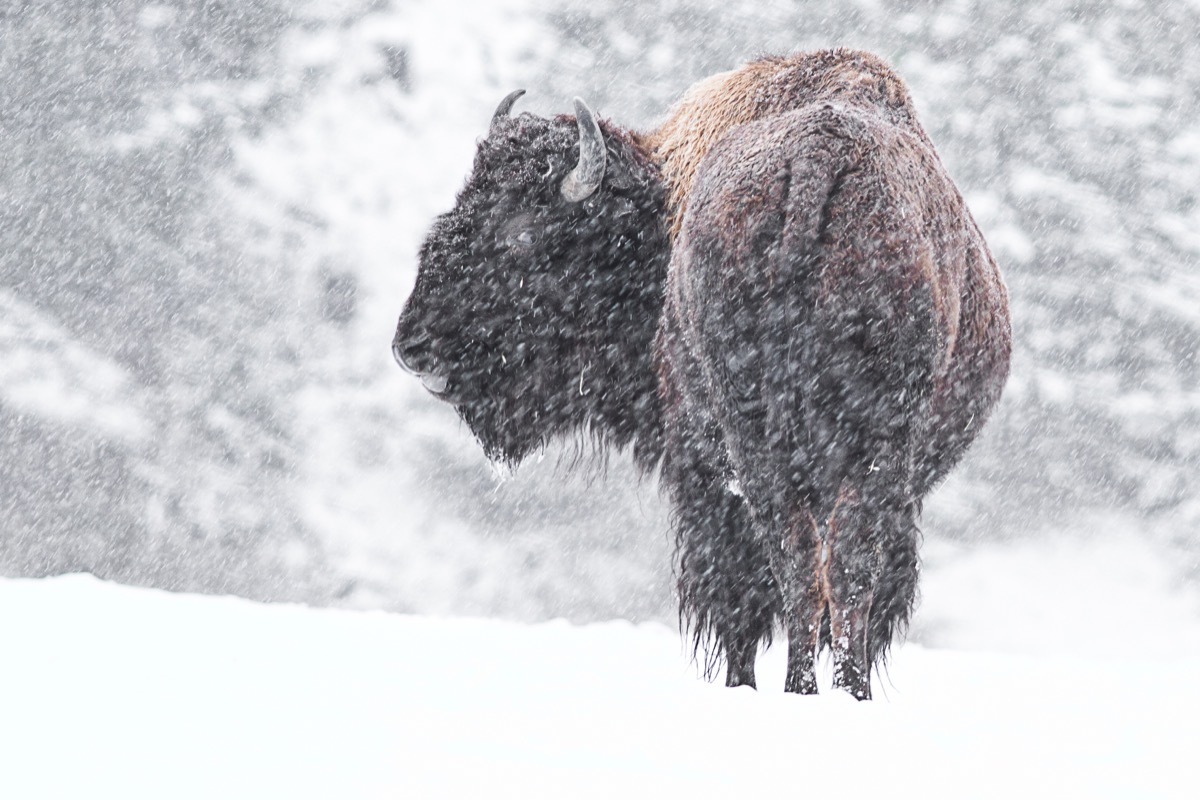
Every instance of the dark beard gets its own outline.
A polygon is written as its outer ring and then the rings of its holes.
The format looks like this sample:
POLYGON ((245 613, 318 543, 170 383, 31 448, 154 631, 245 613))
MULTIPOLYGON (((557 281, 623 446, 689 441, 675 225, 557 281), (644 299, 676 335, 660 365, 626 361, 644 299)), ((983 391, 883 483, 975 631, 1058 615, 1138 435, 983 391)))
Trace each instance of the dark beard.
POLYGON ((489 460, 512 467, 518 464, 531 454, 544 446, 550 435, 539 413, 526 407, 521 409, 506 408, 507 404, 489 398, 469 400, 456 406, 459 415, 475 436, 489 460))

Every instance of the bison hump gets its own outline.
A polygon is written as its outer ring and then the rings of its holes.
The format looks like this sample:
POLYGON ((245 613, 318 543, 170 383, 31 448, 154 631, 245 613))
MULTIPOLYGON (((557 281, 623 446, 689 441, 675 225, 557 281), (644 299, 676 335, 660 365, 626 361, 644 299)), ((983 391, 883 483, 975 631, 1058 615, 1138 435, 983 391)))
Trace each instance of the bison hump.
POLYGON ((816 108, 828 103, 872 111, 923 136, 906 85, 884 61, 867 52, 838 48, 762 58, 734 70, 710 76, 689 88, 660 127, 638 138, 658 163, 667 187, 672 216, 672 236, 677 235, 700 166, 707 154, 737 126, 798 110, 816 108))

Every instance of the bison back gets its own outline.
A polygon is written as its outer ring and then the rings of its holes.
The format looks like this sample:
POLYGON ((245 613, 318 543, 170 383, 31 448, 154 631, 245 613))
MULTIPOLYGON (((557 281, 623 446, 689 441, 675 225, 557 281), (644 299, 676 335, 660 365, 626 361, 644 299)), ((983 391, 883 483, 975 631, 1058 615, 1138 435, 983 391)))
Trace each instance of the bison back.
POLYGON ((700 167, 669 270, 665 327, 678 331, 676 374, 695 377, 677 392, 702 396, 719 424, 733 469, 749 492, 793 505, 798 500, 816 515, 826 514, 846 479, 867 475, 866 486, 918 499, 958 460, 994 402, 1007 371, 1007 327, 1002 284, 984 241, 926 137, 861 109, 821 105, 738 126, 709 151, 700 167))

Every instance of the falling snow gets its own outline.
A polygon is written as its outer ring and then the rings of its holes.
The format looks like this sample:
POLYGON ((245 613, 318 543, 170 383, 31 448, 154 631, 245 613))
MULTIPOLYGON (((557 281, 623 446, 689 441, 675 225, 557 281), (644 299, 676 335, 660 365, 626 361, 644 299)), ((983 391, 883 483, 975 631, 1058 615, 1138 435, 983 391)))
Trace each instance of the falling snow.
MULTIPOLYGON (((1031 731, 1017 715, 1046 713, 1063 742, 1095 730, 1100 750, 1074 744, 1064 763, 1080 769, 1113 755, 1081 785, 1114 796, 1170 796, 1180 774, 1114 725, 1124 715, 1178 744, 1186 731, 1161 724, 1200 651, 1200 103, 1200 4, 955 1, 928 5, 893 0, 644 4, 623 0, 507 0, 446 6, 435 1, 114 0, 100 4, 26 4, 0 15, 0 443, 0 576, 26 579, 80 571, 140 586, 416 614, 495 616, 523 622, 633 620, 629 660, 648 658, 665 682, 650 688, 633 668, 587 698, 669 698, 647 708, 699 723, 705 705, 729 725, 773 731, 806 715, 849 734, 851 718, 911 737, 885 764, 958 753, 980 782, 998 773, 973 734, 1052 777, 1052 765, 1020 738, 1031 731), (923 596, 880 711, 708 693, 675 655, 673 585, 667 514, 653 478, 638 478, 624 454, 600 461, 585 442, 556 443, 514 474, 488 465, 455 414, 394 366, 388 342, 416 274, 417 247, 435 215, 451 207, 498 99, 523 87, 522 109, 545 116, 569 112, 578 94, 604 117, 647 130, 690 83, 760 54, 832 45, 868 48, 888 59, 909 84, 924 124, 1000 262, 1012 296, 1015 344, 1012 377, 997 412, 960 471, 932 496, 923 513, 923 596)), ((23 675, 45 675, 46 630, 75 635, 53 610, 101 608, 110 615, 68 663, 97 658, 123 680, 153 659, 131 632, 151 617, 170 630, 190 619, 257 630, 339 628, 324 613, 140 594, 71 579, 45 585, 0 581, 0 607, 22 627, 7 640, 23 675)), ((472 635, 527 637, 552 662, 557 648, 625 648, 611 629, 523 628, 471 622, 420 638, 421 619, 345 616, 346 626, 457 653, 472 635)), ((595 761, 558 773, 548 758, 570 759, 534 729, 563 722, 552 693, 524 683, 532 716, 515 744, 469 751, 501 772, 538 759, 549 787, 595 774, 595 761)), ((46 717, 26 702, 23 730, 102 730, 72 689, 40 684, 46 717)), ((441 687, 438 695, 459 710, 479 702, 497 731, 514 706, 441 687)), ((257 650, 241 662, 261 683, 295 671, 297 663, 257 650)), ((474 756, 439 759, 464 741, 437 727, 433 764, 458 770, 474 756)), ((641 769, 636 752, 591 740, 585 752, 641 769)), ((188 651, 200 665, 238 655, 212 637, 188 651)), ((363 750, 329 749, 351 765, 392 755, 358 738, 363 750)), ((414 738, 375 716, 362 723, 398 747, 414 738)), ((198 749, 226 733, 214 714, 189 742, 198 749)), ((382 673, 372 679, 396 711, 410 701, 382 673)), ((352 650, 373 670, 395 656, 358 642, 352 650)), ((316 673, 295 674, 297 696, 319 696, 316 673)), ((133 719, 156 720, 131 684, 133 719)), ((333 770, 331 788, 351 796, 349 772, 333 770)), ((612 709, 609 726, 638 714, 634 703, 612 709)), ((152 725, 122 731, 150 748, 152 725)), ((1009 772, 995 778, 999 788, 1031 787, 1009 772)), ((565 659, 554 678, 566 681, 582 662, 565 659)), ((655 772, 665 795, 678 774, 655 772)))

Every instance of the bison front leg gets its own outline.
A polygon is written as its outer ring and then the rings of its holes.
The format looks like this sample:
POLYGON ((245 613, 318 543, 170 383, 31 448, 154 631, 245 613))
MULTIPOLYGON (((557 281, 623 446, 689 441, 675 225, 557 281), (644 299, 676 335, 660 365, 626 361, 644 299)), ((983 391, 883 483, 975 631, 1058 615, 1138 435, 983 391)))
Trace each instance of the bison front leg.
POLYGON ((698 471, 683 479, 677 490, 677 539, 679 554, 679 589, 681 613, 693 635, 697 653, 704 649, 706 674, 709 678, 723 656, 727 665, 726 686, 755 685, 755 661, 759 642, 770 635, 779 603, 779 595, 767 560, 752 536, 750 517, 741 498, 729 491, 715 474, 698 471))
POLYGON ((755 662, 759 643, 769 638, 780 609, 780 596, 768 558, 755 535, 751 516, 729 466, 727 447, 712 413, 699 365, 680 339, 676 322, 668 313, 658 347, 665 354, 662 369, 666 427, 663 484, 673 500, 677 554, 680 619, 692 635, 696 656, 703 652, 705 677, 711 679, 723 658, 727 666, 726 686, 755 685, 755 662))

